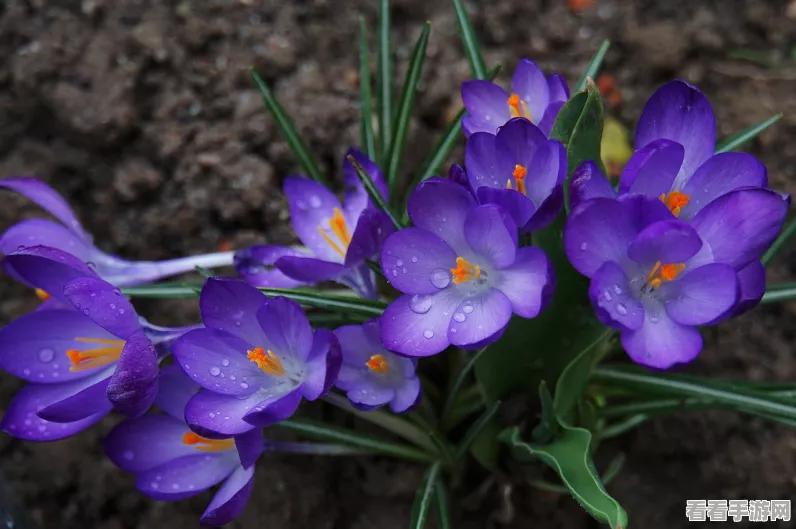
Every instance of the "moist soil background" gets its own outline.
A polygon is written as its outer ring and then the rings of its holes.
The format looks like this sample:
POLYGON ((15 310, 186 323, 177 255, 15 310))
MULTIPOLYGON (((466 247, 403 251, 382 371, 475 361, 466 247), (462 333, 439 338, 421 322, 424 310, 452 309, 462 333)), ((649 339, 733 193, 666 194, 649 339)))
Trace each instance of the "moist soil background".
MULTIPOLYGON (((66 196, 103 249, 134 259, 160 259, 256 243, 294 243, 280 181, 298 168, 252 85, 247 69, 252 64, 263 73, 330 175, 339 183, 338 165, 347 146, 357 141, 357 23, 360 13, 375 27, 375 2, 367 0, 220 1, 86 0, 5 0, 0 6, 0 176, 39 175, 66 196)), ((504 63, 503 83, 523 55, 564 74, 573 84, 604 37, 614 41, 603 70, 615 76, 624 101, 608 111, 632 127, 646 99, 661 82, 680 76, 697 84, 708 94, 716 110, 720 138, 784 111, 786 117, 748 147, 766 163, 773 187, 796 193, 796 66, 789 57, 796 38, 796 4, 783 0, 639 1, 595 0, 591 8, 574 15, 563 0, 498 0, 468 3, 489 64, 504 63), (756 52, 755 60, 737 58, 740 49, 756 52)), ((730 413, 690 413, 654 420, 600 448, 598 464, 602 469, 617 451, 628 456, 623 470, 608 488, 629 512, 632 527, 650 529, 686 527, 685 499, 793 499, 796 473, 796 434, 782 427, 730 413)), ((119 418, 111 417, 71 440, 38 445, 0 436, 0 469, 42 529, 194 528, 210 497, 208 493, 174 504, 148 500, 134 489, 132 477, 115 468, 102 454, 101 439, 119 418)), ((230 526, 241 528, 406 528, 413 497, 423 469, 383 459, 362 457, 346 459, 269 455, 258 464, 254 493, 243 515, 230 526)), ((397 77, 402 75, 413 43, 426 19, 432 22, 432 36, 402 173, 411 176, 460 104, 459 85, 468 75, 449 1, 393 0, 397 77)), ((685 371, 717 377, 777 381, 796 380, 792 343, 794 304, 767 306, 708 331, 705 352, 685 371)), ((478 489, 479 482, 466 483, 454 527, 584 528, 597 526, 570 497, 538 491, 515 479, 512 486, 478 489)), ((4 278, 0 283, 0 325, 33 309, 37 303, 31 292, 4 278)), ((192 322, 199 316, 194 302, 139 303, 142 312, 164 326, 192 322)), ((5 192, 0 199, 0 229, 21 218, 41 215, 35 205, 5 192)), ((784 250, 770 270, 773 281, 795 276, 796 247, 784 250)), ((0 410, 20 385, 7 374, 0 384, 0 410)), ((310 413, 334 415, 315 406, 310 413)))

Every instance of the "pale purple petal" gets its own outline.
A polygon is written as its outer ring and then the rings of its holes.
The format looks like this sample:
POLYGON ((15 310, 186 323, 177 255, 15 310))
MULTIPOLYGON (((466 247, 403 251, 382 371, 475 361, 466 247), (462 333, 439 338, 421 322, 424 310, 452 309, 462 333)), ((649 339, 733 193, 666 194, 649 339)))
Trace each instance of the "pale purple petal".
POLYGON ((348 156, 351 155, 371 179, 376 188, 385 199, 389 201, 388 187, 382 172, 376 163, 369 159, 367 155, 354 148, 350 148, 346 153, 343 159, 342 171, 346 190, 344 206, 347 217, 355 220, 372 203, 367 193, 359 179, 353 166, 348 160, 348 156))
POLYGON ((173 364, 162 369, 160 373, 160 381, 158 387, 158 393, 156 397, 155 403, 159 408, 172 417, 176 419, 181 423, 185 423, 185 407, 190 399, 201 387, 191 380, 184 372, 178 364, 173 364))
POLYGON ((766 272, 764 267, 760 261, 754 261, 736 273, 739 281, 740 292, 738 302, 729 315, 736 316, 748 311, 757 306, 765 293, 766 281, 766 272))
POLYGON ((476 192, 482 187, 489 187, 499 189, 504 189, 511 176, 511 168, 507 174, 501 174, 504 164, 498 153, 497 146, 497 137, 493 134, 481 132, 471 135, 465 146, 465 160, 466 172, 470 185, 476 192))
POLYGON ((464 132, 467 137, 477 132, 486 132, 494 134, 499 126, 503 125, 511 116, 507 102, 510 94, 492 82, 484 80, 471 80, 461 83, 461 94, 464 107, 468 110, 462 122, 464 132))
POLYGON ((243 416, 263 399, 261 392, 256 392, 243 399, 236 396, 218 394, 208 390, 202 390, 190 399, 185 409, 185 420, 191 428, 201 436, 216 439, 222 439, 242 434, 251 430, 254 426, 244 421, 243 416))
POLYGON ((66 298, 74 307, 96 323, 116 336, 125 340, 141 330, 135 310, 129 300, 122 294, 120 290, 109 283, 96 277, 79 277, 65 283, 63 291, 66 298))
POLYGON ((129 337, 121 353, 108 387, 107 395, 116 410, 131 417, 137 417, 146 412, 154 403, 158 386, 158 365, 157 354, 153 345, 141 331, 129 337))
POLYGON ((474 198, 466 189, 446 179, 432 178, 421 183, 410 196, 407 207, 411 219, 415 226, 431 232, 443 239, 454 251, 459 252, 466 248, 463 230, 465 219, 470 209, 477 205, 474 198))
POLYGON ((374 208, 370 208, 363 211, 360 215, 346 254, 345 267, 352 267, 361 264, 364 260, 378 257, 380 251, 386 238, 395 231, 395 227, 387 214, 374 208))
POLYGON ((264 443, 263 430, 259 428, 255 428, 234 438, 235 444, 240 460, 241 465, 247 469, 253 466, 262 454, 264 450, 264 443))
POLYGON ((74 212, 62 196, 44 182, 35 178, 21 177, 0 179, 0 187, 14 191, 26 197, 41 207, 57 219, 79 237, 90 243, 92 238, 81 226, 74 212))
POLYGON ((551 104, 555 102, 560 103, 565 103, 570 97, 570 91, 566 80, 560 75, 556 73, 553 73, 548 76, 548 85, 551 104))
POLYGON ((685 152, 683 146, 678 143, 664 139, 654 141, 635 152, 628 161, 623 170, 620 178, 619 187, 619 193, 635 193, 657 198, 669 192, 672 187, 683 162, 685 152))
POLYGON ((254 465, 247 469, 241 467, 237 469, 230 475, 219 489, 200 519, 200 524, 204 526, 220 526, 229 523, 242 512, 252 491, 253 485, 254 465))
POLYGON ((386 240, 381 255, 381 265, 387 279, 393 287, 404 293, 415 294, 433 294, 450 284, 450 269, 456 266, 456 253, 448 244, 435 234, 423 229, 410 227, 396 232, 386 240))
POLYGON ((504 209, 511 217, 514 222, 517 226, 525 226, 536 211, 536 207, 531 200, 521 193, 513 189, 503 189, 487 187, 482 187, 478 189, 477 195, 478 199, 481 204, 494 204, 504 209))
POLYGON ((103 413, 106 408, 108 379, 111 370, 104 372, 98 373, 91 377, 64 385, 71 387, 74 393, 39 410, 37 415, 44 420, 56 423, 69 423, 76 422, 98 413, 103 413))
POLYGON ((640 301, 633 297, 624 271, 619 265, 613 262, 605 262, 592 278, 589 289, 589 297, 601 322, 614 328, 625 330, 636 330, 642 326, 644 319, 644 309, 640 301))
MULTIPOLYGON (((329 222, 334 216, 334 209, 339 209, 342 213, 342 207, 336 196, 321 184, 307 178, 291 176, 285 179, 283 190, 288 199, 292 225, 299 238, 319 258, 330 261, 338 262, 342 261, 342 257, 325 241, 318 228, 328 231, 329 222)), ((356 219, 345 219, 349 222, 356 219)), ((349 229, 354 227, 349 224, 349 229)))
POLYGON ((555 284, 555 277, 554 270, 550 261, 541 249, 531 246, 518 248, 514 262, 511 266, 500 270, 498 288, 510 300, 513 312, 524 318, 532 318, 538 315, 551 300, 555 284))
POLYGON ((183 443, 183 436, 190 431, 184 421, 162 414, 153 414, 133 419, 129 419, 116 426, 108 435, 103 442, 104 451, 114 464, 123 470, 133 473, 141 473, 182 457, 200 454, 194 446, 183 443))
POLYGON ((630 222, 636 231, 640 232, 648 226, 657 222, 668 220, 673 220, 676 218, 669 209, 659 198, 648 197, 644 195, 627 194, 618 197, 617 201, 621 203, 630 222))
POLYGON ((448 177, 449 180, 456 183, 460 185, 471 193, 475 193, 470 183, 469 178, 465 170, 461 165, 455 163, 450 166, 448 177))
POLYGON ((483 259, 491 266, 498 269, 509 266, 514 262, 517 248, 517 227, 506 211, 496 205, 485 205, 474 208, 467 216, 464 227, 466 240, 471 249, 476 253, 479 258, 483 259))
POLYGON ((581 164, 574 172, 572 176, 569 192, 571 209, 574 210, 584 202, 593 198, 616 198, 616 192, 613 188, 610 182, 599 167, 594 161, 589 160, 581 164))
POLYGON ((525 179, 526 195, 533 201, 537 208, 541 208, 542 203, 552 194, 554 189, 562 185, 566 177, 567 171, 567 163, 566 152, 562 144, 556 140, 548 140, 538 146, 527 168, 528 173, 525 179))
POLYGON ((26 247, 43 246, 51 247, 73 255, 80 260, 85 262, 92 261, 98 251, 86 240, 79 237, 73 232, 62 225, 47 219, 28 219, 13 225, 0 236, 0 253, 8 254, 26 247))
POLYGON ((347 391, 346 396, 358 409, 371 410, 388 403, 394 399, 396 395, 395 389, 391 387, 381 386, 370 384, 366 386, 364 385, 347 391))
POLYGON ((259 403, 248 412, 243 417, 246 422, 255 426, 264 427, 279 423, 293 415, 301 402, 302 398, 300 390, 294 390, 278 399, 265 401, 259 403))
POLYGON ((257 311, 267 303, 267 298, 258 290, 244 281, 230 278, 211 278, 206 281, 202 289, 199 302, 203 322, 206 327, 225 331, 240 337, 250 344, 255 346, 263 339, 264 335, 256 318, 257 311))
POLYGON ((406 378, 401 385, 395 389, 395 395, 389 404, 391 409, 394 413, 402 413, 407 411, 417 403, 421 395, 421 384, 418 377, 406 378))
POLYGON ((455 310, 449 326, 448 335, 451 344, 465 348, 477 347, 487 343, 494 336, 503 331, 511 318, 512 308, 510 300, 500 290, 490 289, 480 294, 469 297, 462 301, 455 310))
POLYGON ((657 308, 656 312, 650 312, 649 307, 645 307, 646 318, 641 328, 633 331, 626 331, 621 334, 621 343, 633 361, 639 364, 656 369, 667 369, 678 363, 685 363, 695 360, 702 348, 703 342, 700 332, 694 327, 679 324, 670 318, 662 308, 657 308))
POLYGON ((686 261, 697 253, 702 246, 702 242, 696 231, 686 223, 675 220, 666 220, 649 225, 640 232, 628 247, 627 253, 630 258, 638 263, 646 265, 653 265, 657 262, 668 263, 681 263, 686 261))
POLYGON ((342 361, 340 345, 334 333, 325 329, 317 329, 314 334, 312 348, 305 363, 303 383, 301 389, 303 397, 311 401, 318 398, 329 390, 337 378, 342 361))
POLYGON ((272 245, 255 245, 235 253, 234 260, 235 268, 243 279, 254 286, 276 288, 293 288, 306 284, 291 278, 282 273, 274 264, 279 258, 287 256, 307 256, 304 252, 287 247, 272 245))
POLYGON ((229 453, 199 453, 173 460, 138 474, 136 481, 136 487, 145 494, 155 499, 165 501, 175 501, 192 496, 219 483, 232 473, 238 465, 237 457, 229 453))
POLYGON ((514 72, 512 80, 512 92, 517 94, 523 102, 527 104, 530 116, 532 122, 537 123, 542 119, 545 110, 550 100, 550 91, 548 83, 542 70, 532 61, 528 59, 522 59, 518 64, 514 72))
POLYGON ((307 318, 298 303, 283 297, 277 297, 270 300, 267 305, 258 311, 257 318, 266 338, 268 343, 252 345, 270 349, 280 357, 287 357, 303 361, 307 360, 313 345, 313 333, 307 318))
POLYGON ((333 262, 326 260, 307 257, 302 257, 286 256, 277 260, 276 266, 284 275, 302 283, 318 283, 320 282, 339 279, 345 269, 344 265, 337 262, 333 262))
POLYGON ((665 303, 666 312, 675 321, 684 325, 701 325, 714 321, 732 308, 737 302, 739 291, 739 286, 735 271, 731 266, 719 263, 712 263, 684 273, 675 280, 664 284, 658 291, 660 297, 665 303))
POLYGON ((70 304, 63 294, 64 285, 73 279, 79 277, 96 275, 85 263, 72 255, 56 249, 44 246, 36 246, 13 252, 5 256, 5 264, 13 269, 15 276, 28 285, 41 289, 53 297, 70 304))
POLYGON ((450 345, 448 338, 448 329, 454 310, 461 300, 461 295, 456 289, 447 288, 432 296, 421 299, 417 296, 403 295, 389 305, 380 319, 381 338, 386 349, 408 356, 430 356, 440 352, 450 345))
POLYGON ((551 177, 545 174, 534 174, 542 168, 546 174, 546 155, 542 156, 538 162, 534 162, 538 150, 547 143, 547 138, 535 125, 523 118, 513 118, 500 128, 496 136, 495 149, 496 171, 492 176, 493 180, 497 176, 497 187, 506 187, 506 180, 510 181, 515 189, 517 188, 516 181, 512 174, 517 164, 526 168, 528 172, 526 183, 538 178, 548 182, 556 181, 558 169, 556 168, 551 177))

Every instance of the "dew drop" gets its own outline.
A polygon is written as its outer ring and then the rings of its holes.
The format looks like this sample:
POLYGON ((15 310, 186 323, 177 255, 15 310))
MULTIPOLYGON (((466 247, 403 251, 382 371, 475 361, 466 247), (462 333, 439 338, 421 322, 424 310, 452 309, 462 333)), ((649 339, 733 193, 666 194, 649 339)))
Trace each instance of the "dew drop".
POLYGON ((613 288, 615 294, 617 295, 621 295, 623 291, 621 287, 618 285, 614 285, 613 288))
POLYGON ((432 306, 432 297, 425 295, 415 295, 410 298, 409 306, 412 311, 418 314, 424 314, 428 312, 432 306))
POLYGON ((78 303, 74 303, 74 305, 76 309, 80 309, 81 307, 82 306, 78 303))
POLYGON ((125 309, 119 309, 118 312, 121 316, 122 315, 125 313, 125 309))
POLYGON ((659 317, 656 315, 658 314, 651 314, 649 317, 649 321, 652 323, 658 323, 659 321, 659 317))
POLYGON ((221 362, 222 366, 226 367, 227 366, 228 366, 230 362, 229 361, 228 359, 223 359, 221 362))
POLYGON ((397 277, 398 273, 397 269, 393 269, 392 271, 392 275, 393 277, 397 277))
POLYGON ((404 263, 403 262, 402 260, 398 259, 395 264, 396 264, 396 267, 402 267, 404 263))
POLYGON ((432 330, 428 329, 423 332, 423 334, 424 338, 429 339, 433 338, 434 334, 432 330))
POLYGON ((109 305, 110 309, 114 310, 116 309, 116 305, 112 303, 109 305))
POLYGON ((587 243, 586 242, 582 242, 584 243, 581 243, 580 248, 581 251, 585 251, 588 247, 587 243))
POLYGON ((441 268, 433 271, 431 275, 431 282, 433 286, 439 289, 446 288, 450 283, 451 278, 449 270, 441 269, 441 268))
POLYGON ((128 461, 132 461, 134 458, 134 453, 130 450, 126 450, 123 454, 123 458, 128 461))
POLYGON ((417 263, 418 260, 417 256, 412 256, 411 258, 411 262, 413 263, 417 263))
POLYGON ((627 315, 628 311, 625 305, 621 303, 617 303, 616 310, 618 314, 623 315, 621 316, 627 315))
POLYGON ((89 309, 85 309, 82 311, 84 315, 88 316, 90 312, 89 309))
POLYGON ((465 314, 469 314, 473 312, 474 311, 474 307, 473 306, 468 304, 463 307, 462 310, 465 314))
POLYGON ((235 322, 235 326, 238 327, 242 326, 240 325, 242 324, 240 320, 236 320, 235 322))
POLYGON ((209 373, 213 376, 217 376, 220 374, 220 370, 218 367, 214 366, 210 368, 209 373))
POLYGON ((159 488, 159 484, 156 482, 152 482, 150 485, 151 488, 155 490, 157 490, 159 488))
POLYGON ((457 322, 461 323, 465 321, 466 320, 466 316, 463 314, 458 312, 454 314, 453 319, 457 322))
POLYGON ((27 369, 27 368, 23 370, 23 374, 26 376, 29 376, 31 373, 30 369, 27 369))
POLYGON ((603 297, 605 300, 606 301, 611 301, 613 298, 612 294, 607 290, 603 292, 603 297))
POLYGON ((245 382, 241 382, 240 385, 240 386, 242 389, 246 389, 250 386, 245 382))
POLYGON ((40 362, 47 363, 51 362, 54 358, 55 353, 53 349, 45 348, 38 351, 38 358, 40 362))
POLYGON ((231 381, 235 381, 236 380, 236 376, 234 375, 230 375, 230 377, 229 377, 231 381))
POLYGON ((212 419, 216 417, 216 414, 212 412, 209 413, 209 418, 211 418, 212 419))

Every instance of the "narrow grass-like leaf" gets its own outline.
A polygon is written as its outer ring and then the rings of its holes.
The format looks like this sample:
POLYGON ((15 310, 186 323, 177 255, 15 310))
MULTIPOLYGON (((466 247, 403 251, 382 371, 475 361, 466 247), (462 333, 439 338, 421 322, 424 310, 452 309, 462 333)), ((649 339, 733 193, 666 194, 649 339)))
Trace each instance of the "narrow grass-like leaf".
POLYGON ((198 297, 203 283, 195 283, 194 285, 180 284, 172 285, 168 283, 160 283, 160 284, 126 287, 120 289, 125 296, 138 298, 159 299, 181 299, 194 298, 198 297))
POLYGON ((367 33, 367 27, 364 18, 360 16, 360 47, 359 51, 360 67, 360 125, 361 147, 371 160, 377 160, 376 146, 373 129, 371 82, 370 60, 367 33))
POLYGON ((426 22, 413 50, 403 85, 398 111, 390 140, 388 153, 384 167, 388 184, 392 191, 395 187, 398 170, 402 156, 405 142, 411 119, 413 107, 418 85, 426 55, 427 46, 430 33, 430 22, 426 22))
POLYGON ((782 118, 784 114, 779 113, 756 125, 743 130, 727 138, 719 143, 716 148, 716 153, 731 151, 750 141, 755 137, 782 118))
POLYGON ((380 4, 378 25, 377 62, 377 104, 379 129, 378 134, 380 157, 376 160, 382 168, 389 149, 390 136, 392 131, 393 77, 390 32, 391 28, 390 13, 390 0, 381 0, 380 4))
POLYGON ((441 459, 448 464, 454 462, 454 449, 442 432, 441 432, 425 418, 420 413, 412 412, 405 415, 409 418, 432 440, 436 448, 436 452, 441 455, 441 459))
POLYGON ((769 249, 765 253, 761 259, 762 265, 768 265, 785 244, 796 231, 796 217, 792 217, 787 223, 769 249))
POLYGON ((576 85, 576 90, 580 91, 586 89, 587 79, 590 78, 595 78, 606 55, 610 47, 610 41, 606 39, 602 42, 600 47, 588 65, 586 69, 576 85))
POLYGON ((470 448, 481 433, 493 418, 497 412, 501 403, 500 401, 494 401, 470 427, 466 432, 456 449, 454 456, 456 460, 460 460, 466 455, 470 448))
POLYGON ((263 102, 274 118, 283 136, 305 172, 312 178, 323 185, 329 186, 314 156, 279 103, 268 85, 253 67, 249 69, 261 95, 263 102))
POLYGON ((441 423, 444 430, 448 429, 451 414, 459 393, 480 356, 488 349, 485 347, 471 354, 467 362, 457 374, 447 393, 441 416, 441 423))
POLYGON ((796 288, 781 288, 783 289, 771 290, 767 290, 764 295, 761 301, 762 304, 781 302, 796 299, 796 288))
POLYGON ((460 35, 463 42, 465 54, 469 62, 472 77, 476 79, 485 79, 487 74, 486 66, 481 51, 480 46, 473 27, 466 10, 462 4, 462 0, 453 0, 453 3, 458 24, 460 35))
POLYGON ((441 463, 437 462, 431 465, 431 466, 422 479, 414 500, 411 516, 410 529, 424 529, 429 509, 432 504, 437 482, 440 478, 441 468, 441 463))
POLYGON ((350 155, 347 158, 353 167, 358 178, 365 189, 372 202, 390 218, 396 230, 401 230, 404 226, 377 188, 371 178, 356 160, 354 156, 350 155))
POLYGON ((450 507, 446 487, 442 479, 437 479, 435 487, 434 494, 436 502, 436 511, 437 529, 452 529, 452 526, 450 514, 450 507))

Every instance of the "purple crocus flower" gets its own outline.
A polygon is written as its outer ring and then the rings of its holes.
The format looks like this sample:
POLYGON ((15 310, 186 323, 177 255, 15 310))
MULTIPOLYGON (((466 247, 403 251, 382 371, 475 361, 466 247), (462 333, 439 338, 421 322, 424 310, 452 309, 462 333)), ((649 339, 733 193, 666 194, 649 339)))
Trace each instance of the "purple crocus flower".
POLYGON ((325 281, 336 281, 351 288, 364 298, 376 299, 375 277, 364 261, 376 257, 384 240, 394 229, 387 215, 373 206, 352 165, 347 159, 350 154, 370 177, 383 196, 388 197, 387 185, 378 166, 362 153, 352 148, 347 152, 343 165, 343 174, 347 190, 343 205, 332 192, 313 180, 299 176, 289 176, 284 183, 283 190, 288 200, 292 223, 298 237, 306 247, 303 251, 291 248, 253 247, 235 256, 238 270, 242 277, 257 286, 283 287, 288 288, 301 284, 310 284, 325 281))
POLYGON ((408 212, 415 226, 395 232, 385 242, 381 257, 381 264, 388 281, 403 294, 386 309, 380 321, 381 336, 386 349, 408 356, 427 356, 439 353, 451 344, 466 348, 475 348, 494 341, 501 335, 513 313, 525 318, 535 317, 545 306, 551 295, 554 283, 553 269, 544 252, 536 247, 517 247, 517 226, 508 214, 497 205, 478 205, 468 190, 454 181, 434 178, 420 184, 409 199, 408 212))
MULTIPOLYGON (((14 191, 32 200, 60 222, 39 218, 24 220, 10 227, 0 238, 0 253, 7 255, 22 248, 36 246, 48 246, 71 254, 90 266, 101 278, 117 286, 127 286, 152 282, 161 278, 192 271, 198 266, 209 268, 232 265, 233 251, 194 256, 157 262, 141 261, 128 261, 102 251, 93 244, 92 236, 82 228, 74 212, 58 193, 42 181, 34 178, 0 178, 0 187, 14 191)), ((19 272, 6 262, 6 269, 12 276, 19 277, 19 272)))
POLYGON ((160 377, 161 387, 155 403, 166 413, 147 415, 126 421, 115 427, 104 441, 105 452, 118 467, 136 475, 136 488, 156 500, 175 501, 190 497, 223 482, 201 518, 200 523, 207 526, 218 526, 228 523, 241 513, 251 492, 256 461, 263 452, 264 442, 261 429, 254 429, 236 438, 216 439, 204 438, 191 431, 185 422, 184 411, 186 404, 199 388, 175 365, 164 368, 160 377))
POLYGON ((192 331, 184 335, 173 344, 174 356, 188 375, 204 388, 189 401, 185 411, 185 419, 196 433, 211 438, 222 438, 240 435, 258 427, 274 424, 291 416, 303 398, 314 401, 328 390, 337 376, 340 364, 339 343, 331 331, 319 328, 314 334, 306 317, 297 303, 280 297, 269 300, 257 289, 242 280, 215 277, 205 283, 200 298, 200 307, 205 328, 192 331))
POLYGON ((50 441, 70 436, 94 424, 113 408, 131 416, 141 415, 151 406, 157 390, 158 350, 188 329, 184 328, 170 329, 152 326, 138 316, 129 301, 112 285, 98 278, 94 272, 72 255, 47 247, 33 247, 9 254, 6 258, 27 282, 50 293, 61 305, 56 309, 35 311, 17 319, 0 330, 0 368, 30 383, 16 394, 2 420, 0 429, 13 436, 33 441, 50 441))
POLYGON ((515 223, 525 231, 533 231, 550 223, 560 211, 563 200, 563 185, 567 170, 566 151, 560 142, 548 139, 538 128, 524 118, 510 119, 497 133, 477 132, 472 134, 467 142, 465 152, 466 172, 471 186, 482 204, 489 203, 498 204, 510 213, 515 223))
POLYGON ((463 129, 467 137, 476 132, 486 132, 495 134, 500 127, 513 118, 522 117, 539 126, 545 135, 549 134, 560 109, 569 98, 569 89, 565 80, 559 75, 554 73, 546 78, 542 70, 530 59, 522 59, 518 64, 513 75, 510 94, 494 83, 484 80, 474 80, 463 82, 461 88, 462 99, 467 112, 462 121, 463 129))
POLYGON ((569 216, 563 233, 567 256, 578 271, 591 279, 589 294, 597 315, 604 324, 620 330, 623 347, 634 361, 645 366, 662 369, 693 360, 702 349, 702 338, 696 326, 710 324, 721 318, 736 305, 743 279, 738 272, 757 259, 775 238, 782 226, 788 204, 778 193, 761 189, 741 189, 724 195, 707 205, 688 223, 677 219, 662 201, 642 195, 630 194, 617 198, 595 198, 584 203, 569 216))
POLYGON ((381 339, 378 320, 374 319, 361 325, 342 326, 334 331, 339 341, 342 354, 342 365, 335 386, 347 392, 347 396, 354 406, 363 410, 371 410, 386 404, 397 414, 406 411, 416 403, 420 395, 420 381, 415 373, 416 359, 401 357, 385 349, 381 339))

